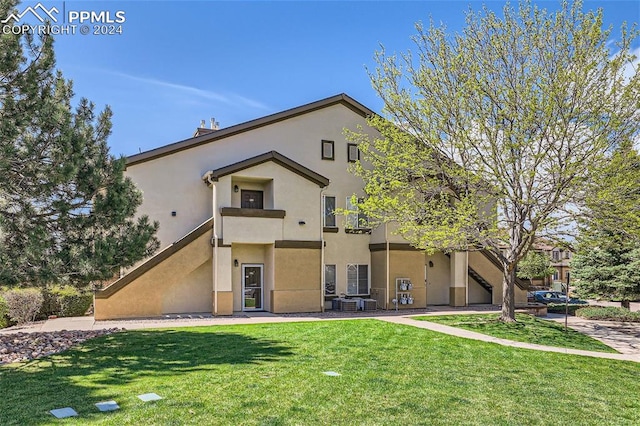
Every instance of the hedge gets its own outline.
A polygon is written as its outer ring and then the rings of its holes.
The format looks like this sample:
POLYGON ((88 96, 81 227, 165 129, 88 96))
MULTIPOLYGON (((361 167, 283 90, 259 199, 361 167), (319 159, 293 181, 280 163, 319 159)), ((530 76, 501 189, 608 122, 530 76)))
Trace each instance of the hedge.
POLYGON ((8 317, 8 305, 2 294, 0 294, 0 328, 4 328, 8 326, 10 321, 8 317))
POLYGON ((46 287, 43 289, 44 303, 40 315, 45 319, 50 316, 54 315, 64 317, 83 316, 90 306, 93 300, 93 296, 90 291, 80 290, 71 286, 56 286, 46 287))
POLYGON ((590 307, 585 307, 577 311, 576 315, 582 318, 593 320, 602 320, 628 322, 640 322, 640 311, 632 312, 625 308, 617 307, 607 307, 594 306, 590 307))
MULTIPOLYGON (((561 303, 560 304, 556 303, 551 303, 547 305, 547 312, 550 313, 564 314, 566 311, 566 305, 561 303)), ((585 307, 585 304, 568 304, 568 315, 574 316, 577 310, 585 307)))
POLYGON ((20 324, 36 320, 43 320, 53 315, 61 317, 83 316, 89 308, 93 300, 92 292, 87 290, 80 290, 71 286, 64 286, 55 285, 42 288, 0 288, 0 328, 4 328, 17 323, 20 324))

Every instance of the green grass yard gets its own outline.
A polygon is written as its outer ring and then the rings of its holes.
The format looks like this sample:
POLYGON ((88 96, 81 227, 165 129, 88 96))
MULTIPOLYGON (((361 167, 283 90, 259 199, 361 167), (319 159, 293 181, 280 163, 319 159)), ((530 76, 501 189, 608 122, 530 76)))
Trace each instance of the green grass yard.
POLYGON ((571 329, 564 331, 564 325, 552 321, 539 319, 527 314, 517 314, 517 323, 506 323, 499 321, 499 314, 471 314, 469 315, 449 315, 414 317, 412 319, 428 321, 481 333, 491 336, 515 341, 582 350, 617 353, 614 349, 597 340, 571 329))
POLYGON ((0 425, 84 424, 89 423, 119 425, 312 425, 316 424, 399 425, 469 424, 488 425, 566 424, 584 425, 639 424, 640 410, 637 388, 640 378, 640 364, 635 363, 525 350, 458 338, 426 330, 374 320, 333 321, 187 328, 168 330, 124 332, 89 341, 62 354, 23 365, 0 366, 0 425), (58 421, 46 411, 68 406, 75 408, 80 417, 58 421), (113 399, 122 407, 117 412, 101 413, 92 404, 113 399), (165 399, 143 404, 135 395, 154 391, 165 399), (338 377, 325 376, 324 370, 343 374, 338 377))

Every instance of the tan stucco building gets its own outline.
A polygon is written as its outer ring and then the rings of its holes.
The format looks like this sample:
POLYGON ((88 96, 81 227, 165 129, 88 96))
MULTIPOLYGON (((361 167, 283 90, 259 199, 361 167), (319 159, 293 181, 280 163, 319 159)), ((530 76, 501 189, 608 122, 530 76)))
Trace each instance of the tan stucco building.
MULTIPOLYGON (((373 305, 380 309, 413 308, 447 304, 455 306, 477 303, 501 303, 502 279, 500 269, 488 254, 481 252, 425 255, 394 234, 392 225, 371 230, 355 215, 337 215, 335 210, 348 209, 352 195, 362 196, 362 181, 348 171, 349 163, 359 159, 358 148, 345 139, 344 129, 368 128, 365 118, 373 112, 347 95, 342 94, 224 129, 198 129, 193 138, 128 157, 126 173, 143 193, 144 200, 139 212, 159 222, 160 251, 95 295, 95 319, 153 316, 165 314, 207 312, 225 316, 239 311, 262 310, 277 313, 316 312, 332 308, 332 299, 339 296, 375 299, 373 305)), ((517 287, 516 300, 526 302, 526 293, 517 287)))

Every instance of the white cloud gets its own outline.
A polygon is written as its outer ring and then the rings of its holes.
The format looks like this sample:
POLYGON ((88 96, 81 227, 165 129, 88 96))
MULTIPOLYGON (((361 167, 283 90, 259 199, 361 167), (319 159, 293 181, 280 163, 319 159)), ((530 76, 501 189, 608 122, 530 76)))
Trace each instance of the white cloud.
POLYGON ((167 81, 146 77, 141 77, 115 71, 103 70, 112 75, 150 85, 161 87, 194 97, 221 102, 230 105, 241 107, 248 107, 266 110, 270 109, 266 105, 256 100, 232 93, 221 93, 167 81))

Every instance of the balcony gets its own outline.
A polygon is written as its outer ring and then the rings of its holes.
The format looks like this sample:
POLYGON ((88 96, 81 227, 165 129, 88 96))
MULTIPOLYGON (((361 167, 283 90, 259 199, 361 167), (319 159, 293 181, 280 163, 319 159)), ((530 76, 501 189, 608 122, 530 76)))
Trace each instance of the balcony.
POLYGON ((287 212, 283 210, 267 209, 253 209, 245 208, 225 207, 220 210, 222 218, 222 237, 226 243, 272 244, 275 240, 283 240, 284 218, 287 212))

